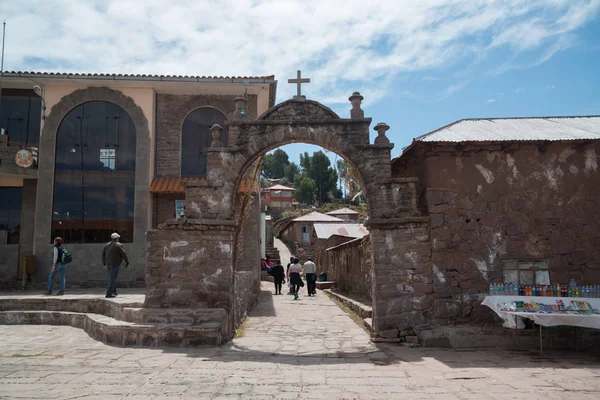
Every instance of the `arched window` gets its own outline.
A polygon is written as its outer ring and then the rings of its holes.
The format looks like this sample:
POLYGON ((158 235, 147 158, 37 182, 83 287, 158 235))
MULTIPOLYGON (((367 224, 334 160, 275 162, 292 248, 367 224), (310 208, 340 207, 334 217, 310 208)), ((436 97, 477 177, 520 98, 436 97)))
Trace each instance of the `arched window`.
POLYGON ((118 232, 123 242, 133 242, 136 133, 132 119, 120 106, 99 100, 79 105, 68 113, 59 126, 57 139, 53 204, 52 237, 61 236, 66 243, 103 243, 109 241, 111 232, 118 232))
MULTIPOLYGON (((205 147, 210 147, 212 139, 210 128, 213 124, 219 124, 222 126, 226 119, 225 115, 219 111, 213 108, 206 107, 197 109, 190 113, 186 118, 183 125, 182 134, 182 148, 181 177, 206 177, 207 169, 207 159, 203 151, 205 147)), ((223 129, 221 135, 221 141, 225 147, 228 145, 228 134, 227 129, 223 129)))

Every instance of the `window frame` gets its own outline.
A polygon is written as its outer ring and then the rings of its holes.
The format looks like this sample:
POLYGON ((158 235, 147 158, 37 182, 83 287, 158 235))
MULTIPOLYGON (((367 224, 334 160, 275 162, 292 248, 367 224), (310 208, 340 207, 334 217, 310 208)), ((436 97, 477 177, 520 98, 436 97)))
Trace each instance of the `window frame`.
POLYGON ((526 285, 543 286, 550 285, 552 281, 550 276, 549 259, 508 259, 502 261, 503 282, 515 282, 513 278, 509 278, 506 271, 516 271, 517 281, 518 285, 526 285), (540 274, 539 271, 546 271, 545 277, 540 274), (532 279, 524 279, 529 273, 531 278, 532 279))

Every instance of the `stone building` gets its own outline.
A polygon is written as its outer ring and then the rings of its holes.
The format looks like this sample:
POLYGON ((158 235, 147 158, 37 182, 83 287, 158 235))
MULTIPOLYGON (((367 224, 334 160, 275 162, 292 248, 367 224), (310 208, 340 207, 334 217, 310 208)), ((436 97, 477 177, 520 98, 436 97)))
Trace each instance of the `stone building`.
POLYGON ((597 167, 600 150, 600 117, 566 117, 562 118, 517 118, 461 120, 417 138, 393 162, 393 177, 409 179, 419 178, 416 184, 419 211, 431 220, 424 227, 421 248, 406 246, 400 263, 411 273, 405 282, 406 292, 397 296, 408 300, 398 302, 397 312, 406 318, 398 329, 480 323, 496 321, 493 312, 479 304, 490 284, 516 280, 525 284, 544 284, 539 279, 550 279, 552 284, 567 284, 571 278, 582 284, 600 284, 600 209, 596 206, 600 195, 600 172, 597 167))
POLYGON ((281 227, 279 231, 280 238, 289 246, 295 254, 304 258, 314 255, 313 237, 314 227, 315 223, 324 224, 344 223, 342 219, 317 212, 312 212, 305 215, 289 220, 285 226, 281 227))
MULTIPOLYGON (((106 274, 102 271, 100 255, 103 243, 107 242, 112 231, 118 232, 130 256, 131 267, 121 273, 120 282, 143 284, 146 267, 146 232, 168 219, 175 218, 177 206, 183 207, 185 185, 201 184, 207 175, 207 158, 204 149, 216 143, 228 146, 228 129, 210 130, 216 124, 223 126, 236 113, 255 118, 274 105, 276 82, 273 76, 257 77, 222 77, 6 72, 3 80, 0 146, 0 274, 1 286, 15 285, 19 256, 35 256, 35 270, 30 277, 34 283, 46 281, 51 260, 52 237, 61 236, 74 259, 68 270, 68 284, 104 284, 106 274), (14 165, 17 150, 27 150, 38 159, 27 168, 14 165)), ((249 203, 255 201, 250 188, 258 186, 249 184, 245 193, 250 194, 249 203)))
POLYGON ((357 238, 361 238, 368 235, 368 230, 363 224, 347 222, 342 223, 329 223, 323 224, 319 223, 315 223, 313 227, 313 232, 311 241, 311 245, 314 250, 315 261, 320 271, 329 272, 330 263, 327 254, 327 249, 331 247, 357 238))
POLYGON ((342 208, 340 209, 334 210, 326 213, 326 215, 330 215, 341 219, 345 221, 358 221, 359 214, 358 212, 348 208, 342 208))
POLYGON ((373 289, 372 276, 373 272, 371 267, 372 247, 369 235, 348 240, 348 238, 335 235, 329 238, 325 244, 326 248, 322 264, 323 271, 327 273, 328 280, 335 282, 337 289, 344 293, 351 294, 354 298, 358 298, 367 303, 371 303, 373 296, 373 289))

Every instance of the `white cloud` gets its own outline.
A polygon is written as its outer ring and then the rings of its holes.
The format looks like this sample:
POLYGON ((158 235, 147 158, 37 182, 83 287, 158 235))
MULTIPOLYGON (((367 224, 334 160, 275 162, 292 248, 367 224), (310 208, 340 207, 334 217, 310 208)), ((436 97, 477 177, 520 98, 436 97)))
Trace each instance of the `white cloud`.
MULTIPOLYGON (((205 0, 170 2, 155 0, 91 0, 86 2, 21 0, 2 2, 2 16, 7 19, 6 70, 28 70, 205 75, 260 75, 275 74, 280 83, 278 90, 279 97, 290 97, 295 88, 285 83, 299 68, 312 82, 304 87, 308 97, 336 104, 347 103, 352 90, 361 90, 367 105, 387 96, 396 76, 418 72, 426 73, 424 80, 436 81, 437 72, 450 70, 460 62, 489 57, 497 48, 510 48, 513 54, 536 51, 538 64, 544 62, 557 52, 572 45, 575 31, 595 16, 600 8, 600 0, 515 0, 491 2, 431 0, 417 2, 410 0, 330 0, 326 1, 290 0, 215 1, 205 0)), ((437 99, 448 97, 465 87, 466 83, 457 83, 438 94, 437 99)))
POLYGON ((517 88, 513 90, 513 93, 518 94, 519 94, 525 91, 525 89, 523 88, 517 88))
POLYGON ((545 88, 547 91, 555 89, 555 85, 548 85, 550 86, 546 86, 545 88))
POLYGON ((496 99, 489 99, 485 102, 490 103, 494 103, 498 100, 496 99))

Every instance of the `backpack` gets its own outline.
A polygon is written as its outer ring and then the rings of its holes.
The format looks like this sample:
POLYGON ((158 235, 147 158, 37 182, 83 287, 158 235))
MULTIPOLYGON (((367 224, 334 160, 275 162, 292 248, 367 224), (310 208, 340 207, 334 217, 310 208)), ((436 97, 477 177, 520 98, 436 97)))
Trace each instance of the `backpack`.
POLYGON ((68 264, 72 262, 73 260, 71 253, 65 248, 61 246, 61 262, 64 264, 68 264))

